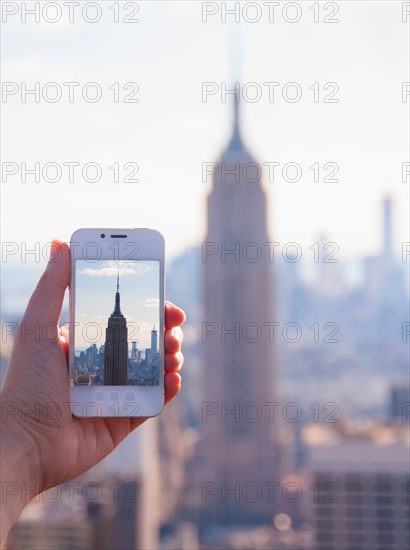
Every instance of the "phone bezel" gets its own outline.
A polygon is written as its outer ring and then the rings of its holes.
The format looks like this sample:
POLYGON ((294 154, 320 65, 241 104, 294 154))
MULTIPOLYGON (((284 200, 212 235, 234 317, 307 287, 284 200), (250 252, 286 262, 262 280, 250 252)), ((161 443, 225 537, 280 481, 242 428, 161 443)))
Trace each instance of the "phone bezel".
POLYGON ((101 417, 151 417, 159 415, 164 405, 164 306, 165 284, 165 246, 164 239, 161 233, 155 230, 144 228, 83 228, 74 232, 70 240, 71 275, 69 303, 69 368, 70 390, 70 405, 71 411, 75 416, 92 418, 101 417), (85 245, 89 246, 92 242, 101 247, 101 260, 129 259, 150 260, 159 261, 160 267, 159 295, 160 309, 160 324, 158 332, 158 342, 160 373, 159 386, 76 386, 73 382, 74 360, 74 341, 76 266, 76 260, 90 259, 84 256, 85 245), (110 248, 113 242, 118 242, 124 245, 128 243, 136 243, 139 248, 131 254, 119 246, 118 252, 110 248), (137 408, 130 406, 131 401, 126 399, 126 393, 134 393, 134 404, 137 408), (126 238, 112 238, 111 235, 126 235, 126 238), (95 399, 95 393, 104 395, 102 399, 95 399), (118 401, 112 398, 113 393, 118 394, 118 401), (105 238, 101 238, 101 234, 105 234, 105 238))

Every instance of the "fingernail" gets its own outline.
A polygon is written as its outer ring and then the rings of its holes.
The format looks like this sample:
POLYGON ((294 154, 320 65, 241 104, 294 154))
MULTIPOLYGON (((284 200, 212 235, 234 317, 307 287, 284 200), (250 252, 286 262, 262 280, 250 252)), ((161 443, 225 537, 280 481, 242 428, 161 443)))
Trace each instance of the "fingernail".
POLYGON ((61 247, 59 242, 54 240, 53 240, 50 246, 49 261, 49 263, 53 263, 57 261, 61 257, 62 253, 61 247))

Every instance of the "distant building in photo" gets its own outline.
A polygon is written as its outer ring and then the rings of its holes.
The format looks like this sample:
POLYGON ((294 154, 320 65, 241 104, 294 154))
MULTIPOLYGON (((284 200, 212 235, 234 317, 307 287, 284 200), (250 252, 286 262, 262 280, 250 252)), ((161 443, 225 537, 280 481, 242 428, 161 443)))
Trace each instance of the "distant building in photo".
POLYGON ((157 351, 157 331, 154 327, 152 331, 151 332, 151 349, 153 353, 156 353, 157 351))

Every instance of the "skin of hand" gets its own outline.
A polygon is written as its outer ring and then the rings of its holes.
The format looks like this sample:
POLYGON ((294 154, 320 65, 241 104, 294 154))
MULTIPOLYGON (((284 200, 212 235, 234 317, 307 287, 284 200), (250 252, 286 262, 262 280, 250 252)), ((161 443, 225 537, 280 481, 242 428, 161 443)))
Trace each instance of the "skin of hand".
MULTIPOLYGON (((70 251, 65 243, 55 240, 51 246, 50 260, 31 298, 15 336, 8 372, 1 393, 2 416, 1 431, 1 454, 2 490, 1 540, 3 540, 28 501, 44 490, 72 479, 89 469, 114 450, 119 443, 136 428, 145 422, 146 418, 81 418, 71 415, 69 380, 67 367, 68 329, 60 329, 58 325, 65 291, 70 282, 70 251), (23 496, 31 491, 29 498, 23 496)), ((181 350, 182 332, 180 326, 185 320, 184 311, 169 302, 165 302, 165 404, 174 399, 180 390, 181 378, 179 374, 183 361, 181 350)))

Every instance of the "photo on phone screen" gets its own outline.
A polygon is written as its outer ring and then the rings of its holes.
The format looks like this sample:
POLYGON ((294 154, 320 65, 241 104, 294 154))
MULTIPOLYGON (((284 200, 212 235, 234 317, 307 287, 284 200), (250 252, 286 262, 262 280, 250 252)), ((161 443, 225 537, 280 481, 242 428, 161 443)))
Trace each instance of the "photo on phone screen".
POLYGON ((159 386, 159 328, 160 324, 159 293, 160 262, 156 260, 102 260, 98 261, 76 260, 76 277, 74 351, 74 369, 73 384, 79 386, 159 386))

